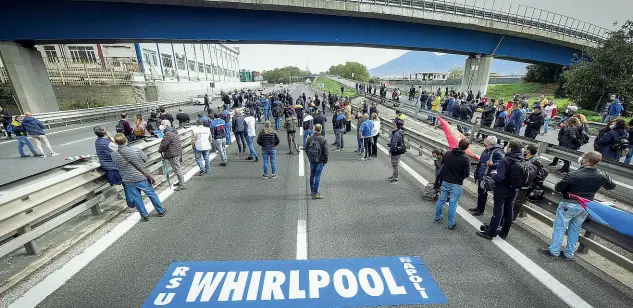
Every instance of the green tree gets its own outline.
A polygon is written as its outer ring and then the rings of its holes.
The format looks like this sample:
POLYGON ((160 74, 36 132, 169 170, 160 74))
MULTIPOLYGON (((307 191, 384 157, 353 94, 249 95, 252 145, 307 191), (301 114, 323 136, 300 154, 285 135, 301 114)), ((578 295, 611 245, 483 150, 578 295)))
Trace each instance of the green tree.
POLYGON ((331 66, 327 73, 331 74, 340 76, 344 78, 366 82, 371 78, 367 69, 363 64, 356 62, 346 62, 344 65, 340 64, 335 66, 331 66))
POLYGON ((532 65, 527 65, 527 72, 523 79, 524 82, 531 83, 542 83, 547 84, 560 82, 562 79, 562 67, 558 66, 551 66, 536 64, 532 65))
POLYGON ((449 70, 448 80, 449 79, 453 80, 458 79, 462 79, 464 74, 464 69, 460 67, 455 67, 449 70))
POLYGON ((263 79, 271 83, 291 83, 291 77, 301 77, 305 75, 309 75, 311 72, 302 71, 300 68, 292 66, 287 66, 287 67, 272 69, 274 70, 265 71, 262 73, 263 79))
POLYGON ((608 99, 609 94, 617 94, 627 110, 632 106, 630 102, 633 96, 633 21, 627 21, 620 30, 613 32, 600 47, 587 49, 587 57, 582 57, 567 70, 563 74, 565 90, 573 101, 583 108, 593 110, 599 110, 601 105, 608 99))

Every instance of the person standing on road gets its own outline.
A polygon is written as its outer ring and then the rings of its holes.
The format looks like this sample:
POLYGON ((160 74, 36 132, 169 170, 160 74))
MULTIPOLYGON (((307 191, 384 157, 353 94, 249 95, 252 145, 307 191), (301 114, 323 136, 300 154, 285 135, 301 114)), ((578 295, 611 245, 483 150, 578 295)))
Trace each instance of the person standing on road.
POLYGON ((333 123, 334 133, 335 131, 336 143, 336 147, 335 151, 343 151, 344 149, 344 135, 346 127, 346 117, 342 110, 343 109, 338 108, 336 111, 335 120, 333 123))
POLYGON ((609 105, 608 112, 608 120, 611 120, 616 119, 621 116, 622 111, 624 111, 624 108, 619 99, 615 98, 615 101, 611 104, 609 105))
POLYGON ((220 166, 226 166, 228 161, 226 150, 226 131, 225 127, 226 123, 221 117, 221 114, 218 110, 214 115, 214 120, 211 122, 210 127, 215 145, 215 149, 219 152, 222 162, 221 161, 220 166))
POLYGON ((496 171, 496 166, 503 158, 502 149, 497 143, 497 138, 494 136, 489 136, 484 139, 485 150, 482 153, 477 168, 474 173, 474 179, 478 185, 477 196, 477 206, 469 209, 473 216, 480 216, 484 213, 488 197, 488 192, 491 187, 487 187, 485 181, 489 181, 496 171))
POLYGON ((2 119, 2 124, 7 135, 8 139, 12 139, 12 133, 8 128, 12 121, 13 117, 11 112, 0 107, 0 116, 2 119))
POLYGON ((549 100, 544 106, 542 109, 543 109, 544 122, 543 127, 543 133, 540 134, 542 135, 546 135, 548 131, 549 125, 554 115, 553 114, 555 106, 553 102, 553 100, 549 100))
POLYGON ((176 116, 176 120, 180 123, 178 123, 179 127, 182 127, 187 124, 191 121, 189 114, 185 113, 183 109, 184 108, 179 108, 179 112, 176 116))
POLYGON ((114 138, 118 147, 117 151, 113 151, 111 154, 113 160, 120 173, 126 193, 126 197, 130 198, 130 203, 135 205, 136 208, 141 216, 142 221, 149 221, 149 215, 142 199, 141 192, 145 192, 157 212, 159 217, 164 217, 167 211, 163 208, 159 198, 152 186, 153 179, 143 167, 147 159, 147 155, 140 149, 128 146, 128 139, 122 133, 117 133, 114 138))
MULTIPOLYGON (((203 111, 205 111, 205 112, 209 110, 210 110, 210 100, 208 94, 205 94, 204 97, 204 107, 203 111)), ((181 111, 182 113, 182 110, 181 111)))
POLYGON ((372 143, 371 149, 372 155, 371 157, 377 157, 377 144, 381 126, 380 120, 377 114, 372 112, 371 116, 371 120, 372 118, 373 125, 371 133, 372 143))
POLYGON ((536 139, 540 131, 541 127, 545 122, 541 108, 540 104, 533 107, 533 113, 529 115, 523 123, 526 124, 524 135, 527 138, 536 139))
POLYGON ((495 185, 494 188, 494 204, 493 215, 487 228, 484 225, 481 231, 477 232, 477 235, 486 239, 490 240, 498 235, 501 239, 506 239, 512 223, 514 202, 518 189, 523 186, 515 186, 515 176, 520 176, 522 181, 525 175, 516 173, 516 164, 525 160, 522 153, 523 147, 521 142, 517 140, 511 140, 508 144, 508 149, 510 152, 506 154, 505 158, 497 163, 497 172, 494 178, 495 185), (498 228, 502 219, 504 221, 500 233, 498 228))
POLYGON ((238 147, 238 155, 246 152, 247 143, 246 142, 246 124, 244 118, 239 110, 236 110, 234 115, 232 119, 232 128, 235 135, 236 140, 238 147))
POLYGON ((442 184, 440 190, 440 195, 437 202, 434 223, 439 224, 442 220, 442 213, 443 207, 449 197, 450 198, 447 216, 447 229, 451 230, 455 229, 457 225, 455 221, 455 217, 459 199, 461 197, 463 181, 469 176, 469 159, 465 152, 469 146, 469 141, 465 138, 459 141, 458 147, 447 152, 444 157, 444 164, 441 171, 442 184))
POLYGON ((42 143, 46 146, 49 151, 50 156, 55 156, 60 155, 52 149, 49 141, 46 136, 44 130, 45 126, 41 122, 35 118, 31 112, 26 112, 23 120, 22 125, 27 134, 31 136, 34 147, 40 155, 40 157, 46 157, 42 148, 42 143))
POLYGON ((388 145, 389 148, 390 160, 393 171, 392 175, 389 179, 389 184, 397 184, 399 177, 399 168, 400 156, 406 153, 406 147, 404 141, 404 132, 402 123, 397 123, 395 130, 391 134, 388 145))
POLYGON ((209 128, 209 122, 207 121, 197 120, 197 126, 192 128, 192 133, 191 144, 194 151, 196 161, 199 167, 200 172, 196 175, 201 176, 209 173, 210 169, 210 163, 209 152, 211 149, 211 132, 209 128), (204 165, 202 160, 202 159, 204 159, 204 165))
POLYGON ((306 145, 307 138, 311 136, 312 136, 314 128, 314 120, 311 114, 307 113, 304 118, 303 121, 303 149, 305 149, 306 145))
POLYGON ((231 143, 231 115, 231 111, 225 105, 224 109, 221 114, 221 118, 225 123, 225 133, 226 145, 230 145, 231 143))
POLYGON ((320 124, 321 126, 321 134, 324 138, 326 136, 325 131, 325 122, 327 122, 327 119, 320 109, 317 109, 314 118, 314 124, 320 124))
POLYGON ((39 154, 34 148, 31 142, 26 135, 28 135, 26 131, 22 125, 23 117, 21 116, 16 116, 11 125, 13 132, 16 136, 18 140, 18 152, 22 158, 26 157, 30 157, 32 155, 28 155, 23 152, 23 146, 26 144, 34 157, 39 157, 43 154, 39 154))
POLYGON ((160 114, 159 118, 161 121, 164 120, 169 120, 170 123, 173 123, 174 121, 174 119, 172 115, 166 112, 166 111, 165 107, 161 106, 162 107, 159 107, 160 114))
POLYGON ((600 151, 604 159, 608 159, 616 161, 619 161, 622 156, 626 156, 628 154, 629 144, 628 140, 629 136, 626 123, 623 119, 617 119, 615 122, 611 124, 610 131, 600 138, 599 143, 601 147, 600 151))
POLYGON ((287 114, 285 121, 284 127, 287 133, 287 137, 289 149, 288 155, 293 155, 293 148, 296 153, 299 153, 299 150, 297 146, 295 138, 296 136, 296 131, 298 126, 298 122, 294 114, 291 109, 288 109, 286 114, 287 114))
POLYGON ((373 147, 372 143, 373 143, 372 133, 374 125, 373 120, 369 119, 369 115, 365 113, 363 116, 364 120, 360 127, 359 131, 359 135, 364 145, 365 153, 364 157, 360 160, 370 160, 373 155, 373 147))
POLYGON ((268 163, 270 159, 270 161, 272 174, 271 178, 277 178, 276 167, 276 147, 280 141, 276 131, 272 129, 270 121, 264 121, 264 127, 258 136, 257 143, 262 147, 263 163, 263 172, 262 179, 268 179, 268 163))
POLYGON ((167 159, 177 177, 179 182, 175 191, 185 190, 186 188, 183 171, 181 166, 182 160, 182 146, 180 138, 177 131, 174 127, 169 127, 165 129, 164 139, 162 139, 159 147, 157 152, 161 153, 164 159, 167 159))
POLYGON ((310 164, 310 189, 313 200, 324 199, 319 193, 320 180, 322 172, 325 165, 328 161, 329 152, 326 138, 321 135, 322 128, 321 124, 316 124, 314 134, 307 139, 306 153, 310 164))
POLYGON ((253 139, 256 135, 256 121, 253 113, 251 112, 248 116, 244 118, 244 120, 246 127, 246 142, 248 146, 250 153, 246 160, 252 160, 254 159, 256 163, 259 159, 254 147, 253 139))
POLYGON ((552 237, 552 241, 549 247, 541 250, 545 255, 555 258, 558 258, 561 252, 562 243, 566 230, 568 234, 567 246, 563 253, 563 257, 567 260, 572 260, 581 227, 588 215, 588 213, 576 199, 569 195, 572 194, 592 201, 600 188, 611 190, 615 189, 616 185, 607 173, 597 169, 597 165, 602 160, 602 156, 599 152, 593 151, 585 154, 578 158, 582 166, 576 171, 565 174, 560 182, 555 185, 555 190, 563 195, 563 200, 558 206, 554 222, 552 237))
POLYGON ((344 94, 344 86, 341 86, 341 96, 345 95, 344 94))
MULTIPOLYGON (((579 150, 581 146, 581 141, 582 133, 584 129, 581 124, 579 119, 575 117, 571 117, 565 124, 558 133, 558 137, 559 145, 560 146, 573 150, 579 150)), ((563 159, 563 164, 562 168, 557 171, 563 173, 568 173, 570 170, 570 161, 563 159)), ((552 162, 548 166, 557 166, 559 158, 555 157, 552 162)))

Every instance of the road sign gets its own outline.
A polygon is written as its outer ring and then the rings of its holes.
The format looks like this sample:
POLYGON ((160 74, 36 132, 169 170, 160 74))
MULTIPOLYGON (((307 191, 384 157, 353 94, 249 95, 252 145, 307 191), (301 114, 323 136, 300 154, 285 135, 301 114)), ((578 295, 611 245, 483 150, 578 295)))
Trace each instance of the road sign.
POLYGON ((264 307, 333 307, 378 306, 417 304, 436 304, 448 301, 435 283, 419 257, 382 257, 380 258, 259 261, 204 261, 176 262, 171 264, 162 278, 146 300, 141 308, 160 307, 264 307))

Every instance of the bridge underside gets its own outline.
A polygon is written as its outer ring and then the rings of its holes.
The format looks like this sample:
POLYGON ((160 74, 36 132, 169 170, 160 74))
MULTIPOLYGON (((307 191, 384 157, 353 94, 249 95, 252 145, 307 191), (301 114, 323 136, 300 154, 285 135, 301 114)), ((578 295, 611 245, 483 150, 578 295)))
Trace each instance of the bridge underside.
POLYGON ((0 13, 0 40, 20 42, 24 44, 85 42, 165 41, 170 40, 228 42, 364 46, 432 51, 471 55, 476 54, 493 55, 498 58, 535 63, 545 63, 568 65, 581 55, 581 51, 571 48, 518 37, 443 26, 380 19, 272 11, 265 11, 124 3, 67 1, 40 1, 7 2, 0 13))

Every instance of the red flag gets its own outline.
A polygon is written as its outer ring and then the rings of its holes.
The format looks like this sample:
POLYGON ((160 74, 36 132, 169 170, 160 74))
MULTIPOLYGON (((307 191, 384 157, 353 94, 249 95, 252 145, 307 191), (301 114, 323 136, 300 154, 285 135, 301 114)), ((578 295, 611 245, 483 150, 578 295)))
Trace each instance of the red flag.
MULTIPOLYGON (((448 122, 438 115, 438 119, 446 136, 449 146, 452 149, 457 147, 460 140, 466 138, 456 127, 452 127, 448 122)), ((468 156, 473 158, 479 161, 479 156, 475 155, 469 147, 465 152, 468 156)))

